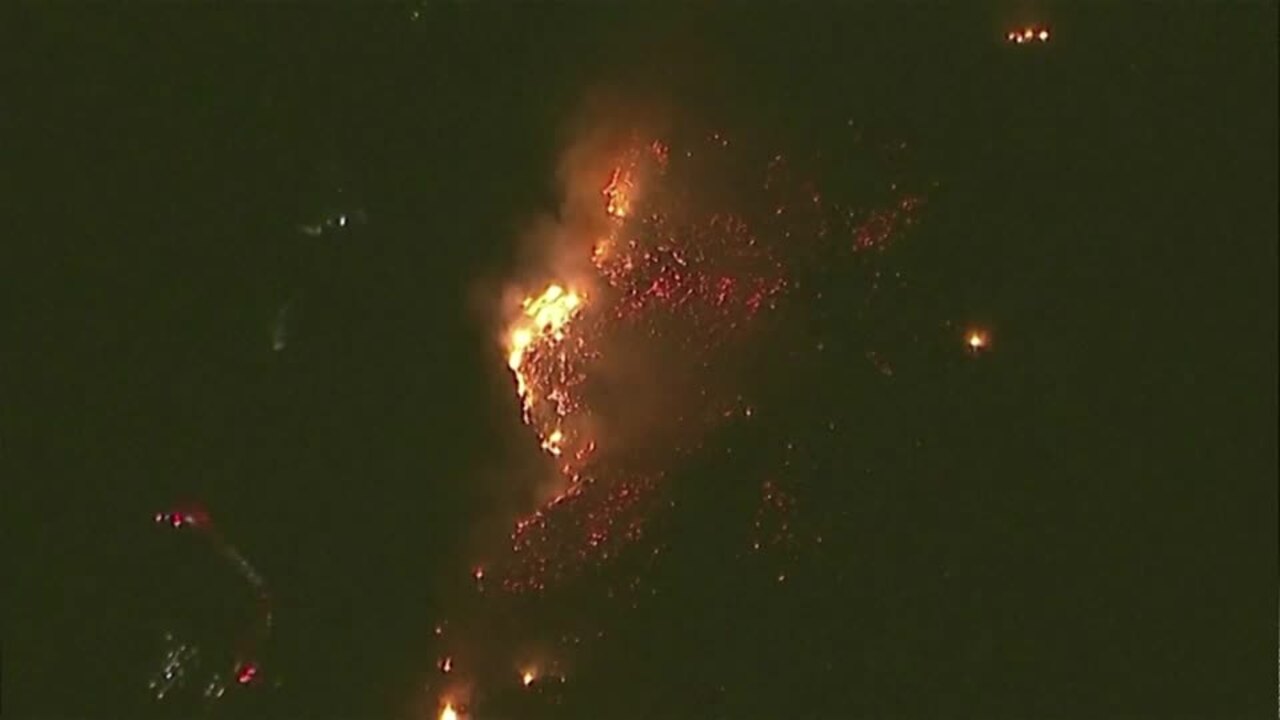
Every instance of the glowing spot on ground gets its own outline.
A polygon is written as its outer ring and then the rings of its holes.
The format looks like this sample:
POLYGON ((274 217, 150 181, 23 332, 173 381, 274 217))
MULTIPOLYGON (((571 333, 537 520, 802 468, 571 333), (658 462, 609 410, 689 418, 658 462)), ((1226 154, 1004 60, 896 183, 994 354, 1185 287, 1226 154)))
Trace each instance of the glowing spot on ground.
POLYGON ((976 352, 981 350, 987 347, 989 341, 986 333, 979 330, 974 330, 969 333, 966 341, 971 351, 976 352))
POLYGON ((562 451, 560 446, 564 436, 561 430, 556 429, 541 443, 541 447, 553 456, 560 456, 562 451))
POLYGON ((602 192, 606 199, 606 214, 619 219, 625 219, 630 213, 630 196, 631 184, 630 177, 619 168, 614 170, 608 183, 602 192))

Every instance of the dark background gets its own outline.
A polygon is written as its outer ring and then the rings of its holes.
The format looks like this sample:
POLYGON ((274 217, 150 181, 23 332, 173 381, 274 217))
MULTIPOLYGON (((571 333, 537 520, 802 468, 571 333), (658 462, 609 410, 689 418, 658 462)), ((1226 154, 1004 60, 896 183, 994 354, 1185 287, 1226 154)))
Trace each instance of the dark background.
POLYGON ((400 713, 432 661, 423 648, 442 603, 438 581, 454 564, 487 497, 470 475, 511 439, 488 320, 472 300, 480 278, 505 278, 518 262, 516 241, 531 216, 556 207, 555 163, 574 113, 593 90, 658 97, 681 112, 813 143, 844 118, 912 144, 915 168, 936 182, 925 221, 898 261, 919 290, 901 310, 905 357, 892 385, 873 381, 856 338, 842 337, 839 312, 817 330, 836 350, 800 380, 778 433, 812 434, 807 496, 834 538, 783 590, 734 552, 726 518, 751 509, 733 480, 750 459, 697 458, 683 509, 667 521, 674 557, 652 579, 660 598, 612 623, 576 676, 561 717, 1246 717, 1273 712, 1276 645, 1277 18, 1274 3, 1078 6, 988 4, 968 10, 862 5, 802 8, 702 3, 693 8, 439 5, 88 8, 68 4, 10 10, 10 148, 18 208, 8 305, 5 531, 9 557, 2 684, 5 717, 138 717, 152 660, 141 598, 156 591, 150 514, 178 502, 201 502, 270 582, 279 623, 269 667, 287 682, 251 713, 276 717, 380 717, 400 713), (993 351, 974 363, 941 321, 992 328, 993 351), (298 234, 297 224, 360 209, 368 222, 318 239, 298 234), (1003 31, 1032 20, 1054 28, 1048 47, 1005 46, 1003 31), (271 352, 271 320, 292 297, 289 348, 271 352), (832 418, 850 431, 818 436, 832 418))

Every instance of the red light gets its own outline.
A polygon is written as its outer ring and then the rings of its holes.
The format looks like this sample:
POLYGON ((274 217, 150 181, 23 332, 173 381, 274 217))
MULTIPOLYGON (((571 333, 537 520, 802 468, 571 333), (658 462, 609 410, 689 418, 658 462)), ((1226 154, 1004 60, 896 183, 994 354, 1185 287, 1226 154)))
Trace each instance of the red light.
POLYGON ((237 676, 237 682, 242 685, 250 683, 253 680, 257 673, 256 665, 250 664, 242 667, 237 676))

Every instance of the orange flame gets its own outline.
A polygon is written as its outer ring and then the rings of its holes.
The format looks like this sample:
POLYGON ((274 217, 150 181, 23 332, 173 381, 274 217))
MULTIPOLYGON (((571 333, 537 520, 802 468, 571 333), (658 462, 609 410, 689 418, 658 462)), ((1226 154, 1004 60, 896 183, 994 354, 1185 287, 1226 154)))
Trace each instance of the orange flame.
POLYGON ((563 339, 566 327, 582 307, 584 299, 581 294, 566 290, 558 284, 551 284, 540 296, 526 298, 522 303, 522 313, 508 332, 508 365, 516 377, 518 393, 523 400, 526 413, 533 402, 527 380, 521 369, 526 354, 532 346, 541 341, 552 344, 563 339))
POLYGON ((630 201, 629 194, 632 184, 629 174, 624 174, 621 168, 616 168, 613 172, 609 181, 602 193, 606 199, 606 211, 608 215, 620 219, 626 218, 630 210, 630 201))

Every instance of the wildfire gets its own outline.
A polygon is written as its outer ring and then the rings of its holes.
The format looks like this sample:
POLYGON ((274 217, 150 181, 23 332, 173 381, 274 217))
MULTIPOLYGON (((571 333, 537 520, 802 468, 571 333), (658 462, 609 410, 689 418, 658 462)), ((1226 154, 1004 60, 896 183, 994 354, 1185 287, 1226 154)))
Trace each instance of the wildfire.
POLYGON ((592 252, 592 260, 593 264, 599 267, 606 257, 610 248, 610 243, 607 238, 599 240, 593 245, 592 252))
MULTIPOLYGON (((609 171, 598 176, 601 203, 594 231, 572 247, 593 268, 591 301, 561 278, 523 299, 505 336, 508 367, 514 376, 524 420, 535 432, 540 448, 554 459, 562 483, 548 503, 519 519, 510 534, 513 563, 495 570, 496 586, 508 592, 543 591, 548 580, 568 578, 579 565, 608 558, 643 534, 643 514, 662 471, 623 468, 612 454, 598 450, 600 427, 611 427, 609 414, 622 412, 615 400, 626 391, 596 363, 615 354, 614 340, 643 338, 656 355, 678 363, 663 373, 673 376, 713 364, 721 351, 744 338, 755 316, 771 311, 793 287, 787 273, 788 260, 801 260, 832 247, 856 253, 881 252, 913 222, 922 199, 906 192, 890 204, 866 209, 837 205, 808 189, 799 200, 773 191, 773 183, 788 177, 778 155, 760 178, 770 201, 728 208, 706 207, 694 202, 680 163, 664 143, 650 142, 622 151, 609 171), (796 247, 792 233, 813 236, 808 247, 796 247)), ((695 434, 702 412, 671 416, 670 423, 688 423, 695 434)), ((710 138, 720 151, 729 145, 718 133, 710 138)))
MULTIPOLYGON (((648 519, 660 509, 662 486, 668 477, 662 453, 674 458, 697 448, 698 434, 735 417, 755 417, 758 409, 740 395, 735 402, 701 379, 731 353, 738 353, 760 324, 752 319, 774 311, 810 277, 825 278, 812 267, 829 259, 881 253, 914 223, 921 198, 903 191, 891 202, 867 207, 834 201, 804 184, 798 190, 780 154, 763 170, 762 185, 735 187, 721 206, 718 192, 701 194, 701 166, 685 161, 694 155, 656 141, 637 145, 614 159, 616 165, 591 177, 592 218, 571 217, 562 230, 573 258, 558 257, 556 267, 572 267, 585 274, 547 277, 547 284, 523 288, 524 299, 513 306, 494 355, 504 351, 525 422, 533 431, 542 450, 555 459, 555 494, 516 520, 501 556, 485 555, 489 567, 472 566, 472 578, 489 603, 503 603, 508 593, 533 598, 558 584, 563 588, 589 566, 614 561, 650 534, 648 519), (669 397, 650 398, 640 395, 660 386, 669 397)), ((756 523, 756 549, 771 548, 781 557, 796 545, 791 494, 766 482, 756 523)), ((548 680, 565 679, 554 665, 531 666, 528 659, 501 667, 508 688, 514 676, 535 695, 548 680)), ((437 698, 441 720, 456 720, 484 708, 471 706, 453 694, 437 698)), ((438 664, 443 673, 471 675, 475 667, 499 668, 467 654, 457 670, 447 655, 438 664)), ((988 334, 978 330, 961 336, 973 353, 987 349, 988 334)), ((728 141, 716 133, 714 162, 728 151, 728 141)), ((789 581, 785 568, 778 568, 777 582, 789 581)))
POLYGON ((541 447, 553 456, 560 456, 562 452, 561 443, 564 437, 563 433, 560 429, 556 429, 541 443, 541 447))
POLYGON ((533 401, 527 377, 522 369, 527 354, 541 346, 551 346, 564 339, 566 328, 584 304, 584 298, 581 294, 566 290, 558 284, 552 284, 538 297, 527 297, 522 303, 522 313, 508 332, 508 366, 516 377, 518 394, 522 398, 526 415, 531 410, 533 401))
POLYGON ((630 192, 632 185, 629 173, 624 173, 621 168, 617 168, 613 172, 608 184, 602 191, 602 195, 606 198, 606 213, 614 218, 625 219, 630 213, 630 192))

